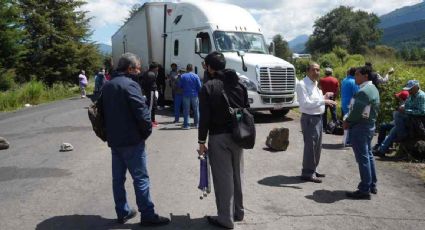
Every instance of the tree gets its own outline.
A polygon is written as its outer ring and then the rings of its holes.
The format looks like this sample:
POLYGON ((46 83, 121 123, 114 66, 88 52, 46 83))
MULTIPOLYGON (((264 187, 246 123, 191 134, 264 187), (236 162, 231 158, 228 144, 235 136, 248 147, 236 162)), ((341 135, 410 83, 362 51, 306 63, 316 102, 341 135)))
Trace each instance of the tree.
POLYGON ((23 71, 26 82, 33 75, 49 85, 59 81, 72 82, 76 82, 76 75, 82 68, 89 72, 94 71, 100 67, 101 63, 101 57, 95 44, 89 42, 88 38, 91 33, 89 27, 89 19, 84 12, 79 10, 86 2, 78 0, 20 0, 20 6, 23 11, 24 29, 28 34, 28 38, 26 42, 29 52, 26 58, 26 64, 23 71))
POLYGON ((125 19, 125 23, 126 22, 131 18, 139 11, 142 6, 141 4, 137 3, 136 4, 135 3, 129 11, 129 16, 125 19))
POLYGON ((292 56, 292 54, 289 48, 288 43, 287 41, 283 39, 283 38, 280 34, 273 36, 273 42, 275 46, 275 56, 286 60, 292 56))
POLYGON ((348 56, 349 55, 347 51, 344 49, 338 46, 337 46, 332 49, 332 53, 334 53, 340 60, 342 64, 346 61, 345 60, 348 56))
POLYGON ((365 53, 369 47, 373 47, 380 39, 382 32, 377 26, 379 22, 379 18, 375 14, 362 11, 353 11, 352 7, 341 6, 328 13, 324 16, 315 21, 313 34, 310 37, 306 45, 309 52, 314 53, 327 53, 337 46, 347 50, 350 53, 365 53))
POLYGON ((21 29, 22 25, 22 21, 20 17, 20 10, 17 5, 15 0, 0 0, 0 68, 10 69, 19 66, 20 62, 24 56, 25 52, 26 52, 25 47, 23 44, 23 40, 25 35, 24 31, 21 29))

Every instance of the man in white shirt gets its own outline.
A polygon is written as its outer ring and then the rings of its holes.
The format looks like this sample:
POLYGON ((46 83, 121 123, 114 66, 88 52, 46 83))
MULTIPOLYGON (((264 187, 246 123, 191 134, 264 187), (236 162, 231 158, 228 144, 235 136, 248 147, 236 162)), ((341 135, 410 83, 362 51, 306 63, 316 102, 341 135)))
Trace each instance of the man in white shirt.
POLYGON ((335 101, 329 99, 333 94, 332 92, 323 95, 321 90, 317 87, 320 74, 320 67, 317 63, 311 62, 307 69, 307 76, 298 83, 296 87, 296 91, 299 104, 299 108, 302 113, 301 120, 301 127, 303 134, 304 144, 303 165, 301 177, 302 180, 316 183, 320 183, 323 181, 317 177, 325 177, 325 175, 317 172, 316 169, 319 163, 320 159, 322 143, 322 134, 323 130, 322 119, 322 115, 325 109, 325 105, 333 106, 337 105, 335 101))

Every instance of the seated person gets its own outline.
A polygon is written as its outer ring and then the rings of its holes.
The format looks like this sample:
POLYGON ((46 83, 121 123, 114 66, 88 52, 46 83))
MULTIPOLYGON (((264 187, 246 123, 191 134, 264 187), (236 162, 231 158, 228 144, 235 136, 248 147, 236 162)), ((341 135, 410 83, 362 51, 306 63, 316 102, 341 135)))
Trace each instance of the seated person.
MULTIPOLYGON (((377 143, 373 148, 376 151, 382 143, 384 140, 387 134, 394 126, 394 117, 393 120, 391 122, 387 123, 388 122, 382 123, 380 124, 379 129, 379 133, 377 143)), ((399 101, 399 106, 405 105, 404 104, 405 102, 409 96, 409 92, 405 90, 403 90, 393 96, 399 101)), ((395 115, 396 114, 392 115, 395 116, 395 115)))
POLYGON ((425 92, 421 90, 419 85, 419 81, 415 80, 409 80, 407 84, 402 90, 409 90, 409 96, 404 105, 400 106, 398 110, 394 116, 394 126, 391 130, 389 134, 382 143, 374 154, 378 156, 384 156, 390 146, 396 139, 400 141, 401 140, 407 137, 406 122, 410 116, 425 116, 425 92))

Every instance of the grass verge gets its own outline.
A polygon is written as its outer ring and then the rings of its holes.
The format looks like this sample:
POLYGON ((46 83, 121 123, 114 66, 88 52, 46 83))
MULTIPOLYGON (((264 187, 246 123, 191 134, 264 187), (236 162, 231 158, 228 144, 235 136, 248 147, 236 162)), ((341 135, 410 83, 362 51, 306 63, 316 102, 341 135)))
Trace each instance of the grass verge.
MULTIPOLYGON (((39 104, 58 100, 70 97, 79 95, 80 90, 78 86, 69 84, 55 84, 51 87, 48 87, 41 82, 33 80, 14 89, 4 92, 0 92, 0 111, 12 111, 24 107, 25 104, 35 105, 39 104)), ((92 91, 93 86, 89 85, 86 90, 88 92, 92 91)))

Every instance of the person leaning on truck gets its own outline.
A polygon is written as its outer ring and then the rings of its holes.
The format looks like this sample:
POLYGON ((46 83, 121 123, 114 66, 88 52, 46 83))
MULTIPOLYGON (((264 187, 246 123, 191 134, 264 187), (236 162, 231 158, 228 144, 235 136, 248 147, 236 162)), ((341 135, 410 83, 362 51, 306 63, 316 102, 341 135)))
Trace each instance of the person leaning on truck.
POLYGON ((307 76, 297 84, 296 91, 299 104, 299 108, 302 113, 301 120, 301 127, 303 135, 304 143, 303 164, 301 178, 302 180, 316 183, 320 183, 323 181, 317 177, 325 177, 325 175, 317 172, 317 168, 320 160, 322 144, 322 134, 323 130, 322 119, 322 115, 325 109, 325 105, 333 106, 337 105, 335 101, 329 99, 329 94, 323 95, 321 90, 318 87, 318 82, 320 71, 320 67, 317 63, 311 62, 307 69, 307 76))
POLYGON ((232 229, 234 226, 234 221, 242 221, 244 217, 244 213, 242 187, 242 183, 244 167, 243 160, 243 149, 238 146, 233 140, 232 135, 232 121, 228 106, 222 93, 224 89, 229 98, 229 102, 232 107, 249 108, 247 89, 243 85, 238 83, 239 79, 234 70, 224 70, 226 61, 222 53, 217 52, 213 52, 206 56, 205 60, 211 79, 203 85, 200 94, 200 121, 198 135, 199 148, 198 153, 201 155, 207 152, 207 148, 205 145, 207 137, 209 134, 208 146, 208 156, 210 161, 217 207, 217 217, 206 216, 209 224, 232 229))
POLYGON ((128 220, 135 217, 137 212, 129 207, 125 189, 126 171, 128 170, 133 180, 133 184, 135 192, 138 209, 141 214, 141 220, 140 224, 145 226, 164 225, 170 222, 169 218, 162 217, 157 215, 154 210, 154 205, 150 196, 150 183, 146 163, 147 154, 145 148, 145 142, 151 133, 152 129, 150 114, 145 98, 142 94, 139 84, 132 80, 132 76, 138 75, 140 71, 140 61, 138 57, 131 53, 126 53, 121 56, 118 62, 117 72, 112 79, 105 84, 102 90, 102 101, 104 112, 105 124, 108 145, 111 149, 112 155, 112 176, 113 194, 118 222, 123 224, 128 220))
POLYGON ((155 93, 157 90, 156 78, 158 73, 158 69, 159 67, 157 63, 154 62, 149 65, 149 70, 142 74, 140 81, 140 85, 143 91, 143 94, 146 96, 147 100, 147 104, 150 106, 151 110, 151 118, 153 127, 157 127, 158 124, 155 119, 155 114, 156 110, 157 100, 155 93))

